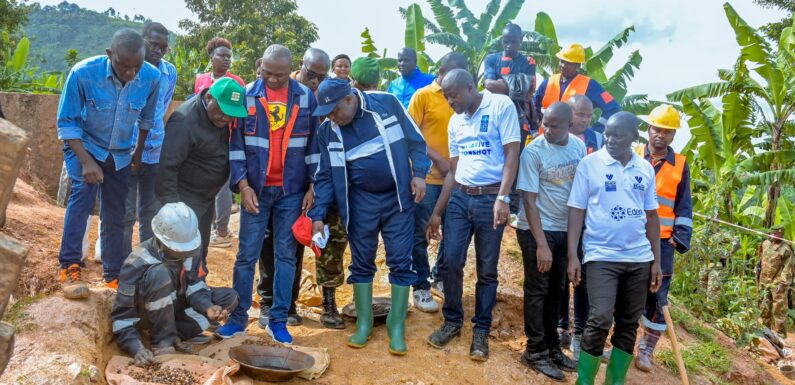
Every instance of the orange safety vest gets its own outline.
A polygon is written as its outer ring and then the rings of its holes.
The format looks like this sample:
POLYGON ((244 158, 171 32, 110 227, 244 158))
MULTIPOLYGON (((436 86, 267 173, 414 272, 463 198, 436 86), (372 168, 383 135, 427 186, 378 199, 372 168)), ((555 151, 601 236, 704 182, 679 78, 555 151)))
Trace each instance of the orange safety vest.
MULTIPOLYGON (((676 197, 677 189, 682 177, 686 161, 686 156, 674 152, 675 164, 673 165, 665 161, 655 177, 657 197, 659 206, 658 211, 660 222, 661 239, 671 238, 673 234, 673 228, 676 218, 674 208, 676 197)), ((636 153, 643 158, 645 155, 646 146, 636 146, 636 153)))
POLYGON ((543 100, 542 101, 542 108, 546 109, 552 104, 559 101, 564 102, 568 102, 569 98, 575 95, 585 95, 591 79, 584 75, 578 74, 568 85, 562 95, 561 94, 560 79, 562 74, 553 74, 548 80, 543 100))

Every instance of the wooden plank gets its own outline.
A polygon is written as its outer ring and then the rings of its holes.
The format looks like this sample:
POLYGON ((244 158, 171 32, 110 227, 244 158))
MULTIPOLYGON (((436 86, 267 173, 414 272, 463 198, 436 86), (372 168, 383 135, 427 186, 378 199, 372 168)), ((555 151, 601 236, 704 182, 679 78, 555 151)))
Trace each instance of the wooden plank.
POLYGON ((5 224, 5 212, 12 195, 13 188, 20 168, 23 162, 29 140, 29 136, 25 131, 5 120, 0 119, 0 228, 5 224))

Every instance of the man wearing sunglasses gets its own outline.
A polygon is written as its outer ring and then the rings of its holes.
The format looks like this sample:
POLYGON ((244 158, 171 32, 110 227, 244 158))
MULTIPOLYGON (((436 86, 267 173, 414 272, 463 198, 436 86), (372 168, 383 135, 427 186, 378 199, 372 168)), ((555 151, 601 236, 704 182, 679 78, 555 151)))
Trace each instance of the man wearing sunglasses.
POLYGON ((315 48, 309 48, 306 52, 300 63, 300 69, 292 73, 291 77, 310 88, 315 94, 320 83, 327 78, 331 64, 329 56, 322 50, 315 48))

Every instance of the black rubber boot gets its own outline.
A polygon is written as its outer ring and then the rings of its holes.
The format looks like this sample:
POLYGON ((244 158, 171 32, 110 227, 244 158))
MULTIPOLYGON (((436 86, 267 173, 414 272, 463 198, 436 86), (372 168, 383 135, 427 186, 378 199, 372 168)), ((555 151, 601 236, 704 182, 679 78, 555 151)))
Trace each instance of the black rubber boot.
POLYGON ((320 322, 325 328, 334 329, 344 329, 345 325, 344 321, 340 315, 337 308, 335 297, 336 288, 332 287, 323 287, 323 312, 320 318, 320 322))

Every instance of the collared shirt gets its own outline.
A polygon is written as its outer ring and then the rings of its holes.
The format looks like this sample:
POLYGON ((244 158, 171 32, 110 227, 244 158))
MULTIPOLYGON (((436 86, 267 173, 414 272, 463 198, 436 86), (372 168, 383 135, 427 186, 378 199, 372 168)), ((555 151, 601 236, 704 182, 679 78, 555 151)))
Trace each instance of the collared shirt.
POLYGON ((434 75, 427 74, 420 71, 418 67, 407 77, 401 76, 391 82, 388 88, 387 92, 394 94, 405 108, 408 108, 411 99, 415 92, 421 88, 431 84, 435 79, 434 75))
POLYGON ((88 58, 76 64, 71 70, 61 95, 58 112, 57 130, 59 140, 80 139, 88 152, 99 161, 103 161, 112 154, 117 171, 131 163, 132 133, 137 123, 139 130, 148 130, 153 127, 158 98, 161 73, 153 66, 145 62, 134 79, 124 85, 114 75, 110 59, 106 55, 88 58))
MULTIPOLYGON (((563 146, 549 143, 543 135, 538 137, 523 150, 521 155, 516 189, 537 194, 536 205, 539 211, 543 231, 567 231, 568 209, 567 204, 578 164, 586 155, 585 145, 573 135, 569 134, 567 143, 563 146)), ((530 230, 524 205, 521 201, 517 227, 524 230, 530 230)))
MULTIPOLYGON (((429 85, 418 90, 412 98, 408 108, 409 113, 419 127, 428 147, 449 160, 448 134, 447 131, 450 119, 454 113, 444 96, 440 85, 435 81, 429 85)), ((437 166, 433 165, 431 171, 426 178, 427 183, 435 185, 439 185, 443 184, 444 178, 437 166)))
POLYGON ((584 263, 594 261, 617 262, 648 262, 654 259, 651 246, 645 232, 646 218, 645 211, 656 210, 658 206, 656 195, 655 174, 651 165, 633 152, 631 160, 625 166, 615 159, 604 148, 582 159, 578 166, 568 203, 569 207, 586 210, 585 227, 583 242, 585 252, 584 263))
POLYGON ((507 144, 520 141, 519 125, 516 109, 508 96, 483 91, 481 104, 472 116, 468 116, 464 113, 453 115, 450 120, 448 130, 449 153, 451 157, 459 157, 456 170, 455 179, 459 184, 467 186, 486 186, 502 182, 505 159, 503 146, 507 144))
MULTIPOLYGON (((175 66, 165 60, 161 60, 158 68, 160 72, 160 82, 158 98, 155 112, 153 126, 150 130, 146 140, 142 157, 142 162, 148 164, 155 164, 159 163, 161 149, 165 133, 164 134, 165 123, 164 119, 172 100, 177 78, 177 72, 175 66)), ((137 130, 133 130, 132 144, 135 146, 137 138, 137 130)))

